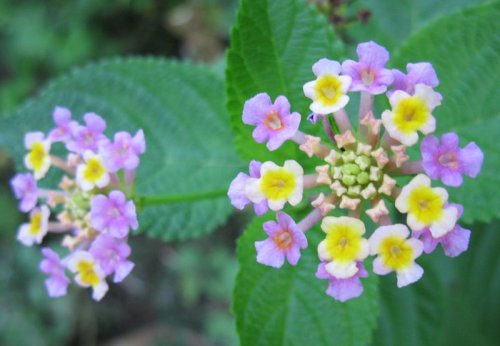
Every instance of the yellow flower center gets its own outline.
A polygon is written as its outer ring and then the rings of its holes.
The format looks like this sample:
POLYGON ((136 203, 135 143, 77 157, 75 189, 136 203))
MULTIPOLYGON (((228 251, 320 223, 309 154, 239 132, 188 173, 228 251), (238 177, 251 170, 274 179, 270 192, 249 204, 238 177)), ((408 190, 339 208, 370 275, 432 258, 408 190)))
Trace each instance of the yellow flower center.
POLYGON ((409 213, 413 214, 417 220, 427 225, 429 225, 442 217, 444 203, 442 197, 431 188, 426 186, 419 186, 412 190, 409 196, 408 204, 409 213))
POLYGON ((284 230, 272 238, 274 242, 279 248, 283 250, 287 249, 291 246, 293 242, 293 238, 288 230, 284 230))
POLYGON ((42 217, 42 213, 40 212, 38 212, 34 214, 33 215, 31 218, 29 230, 29 232, 32 236, 36 236, 41 230, 42 217))
POLYGON ((274 110, 269 112, 264 120, 264 123, 269 129, 274 130, 278 130, 282 128, 283 126, 281 119, 277 113, 274 110))
POLYGON ((342 84, 340 80, 336 76, 332 75, 325 75, 318 78, 315 84, 315 90, 319 100, 322 104, 330 106, 335 105, 338 101, 342 94, 342 84))
POLYGON ((402 99, 397 105, 394 110, 394 124, 402 133, 412 133, 422 128, 427 122, 430 116, 430 112, 427 105, 420 97, 414 96, 402 99))
POLYGON ((267 199, 272 200, 278 200, 287 199, 291 194, 294 190, 296 186, 296 182, 295 175, 290 171, 289 171, 282 168, 274 170, 270 170, 262 176, 261 184, 261 188, 264 195, 267 199))
POLYGON ((361 235, 353 226, 339 225, 334 225, 329 231, 326 237, 326 248, 333 259, 343 262, 350 262, 355 260, 358 256, 359 252, 361 249, 361 235))
POLYGON ((42 169, 44 162, 45 159, 47 155, 43 143, 39 142, 32 145, 30 153, 28 155, 28 161, 31 165, 35 171, 42 169))
POLYGON ((380 251, 379 251, 383 264, 387 267, 393 270, 397 270, 402 269, 408 267, 412 263, 413 257, 413 249, 406 240, 399 237, 394 236, 390 236, 383 240, 380 246, 380 251))
POLYGON ((84 180, 94 183, 100 179, 105 173, 105 169, 104 168, 100 161, 96 158, 90 158, 87 162, 87 164, 83 173, 84 180))
POLYGON ((97 285, 99 283, 100 279, 99 277, 95 271, 94 267, 94 263, 90 261, 82 261, 77 264, 77 269, 80 274, 80 279, 83 283, 88 285, 93 286, 97 285))

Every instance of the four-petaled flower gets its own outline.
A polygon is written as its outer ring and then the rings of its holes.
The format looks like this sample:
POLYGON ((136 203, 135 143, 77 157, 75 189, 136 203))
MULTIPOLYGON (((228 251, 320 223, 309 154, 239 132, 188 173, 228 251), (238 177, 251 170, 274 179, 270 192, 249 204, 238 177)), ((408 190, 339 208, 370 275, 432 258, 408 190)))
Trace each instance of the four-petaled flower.
POLYGON ((296 265, 300 257, 300 249, 307 248, 307 240, 304 234, 290 216, 283 212, 277 213, 277 223, 273 221, 266 222, 263 226, 264 230, 268 236, 267 240, 255 242, 255 247, 257 251, 257 262, 273 267, 278 268, 283 265, 286 258, 291 265, 296 265))
POLYGON ((45 281, 46 288, 48 293, 50 297, 58 297, 66 295, 67 291, 67 287, 70 282, 69 278, 65 275, 64 266, 60 259, 59 255, 52 250, 48 248, 42 248, 41 252, 45 258, 44 258, 40 264, 40 270, 44 273, 50 275, 45 281))
POLYGON ((317 78, 316 80, 306 83, 303 88, 305 95, 314 101, 310 106, 312 112, 323 115, 336 112, 344 107, 348 103, 349 98, 346 94, 351 84, 352 78, 347 75, 340 76, 341 65, 336 61, 325 59, 321 59, 313 65, 312 69, 317 78))
POLYGON ((384 93, 389 85, 393 82, 393 74, 391 70, 384 68, 389 59, 389 52, 383 47, 372 41, 358 45, 357 52, 359 59, 359 63, 352 60, 347 60, 342 63, 342 73, 351 77, 352 81, 350 88, 351 91, 364 91, 374 95, 384 93))
POLYGON ((474 179, 480 172, 483 161, 483 154, 475 142, 468 143, 464 148, 460 148, 458 135, 454 133, 447 133, 442 135, 440 144, 438 137, 428 136, 421 142, 422 160, 423 166, 428 176, 433 179, 440 179, 446 185, 456 187, 462 185, 463 180, 462 175, 466 175, 474 179))
POLYGON ((301 117, 297 112, 290 113, 290 104, 286 97, 280 96, 272 103, 270 96, 264 93, 260 93, 249 100, 245 102, 243 110, 243 123, 256 126, 253 132, 253 138, 259 143, 267 142, 267 148, 270 150, 275 150, 281 146, 285 141, 293 137, 298 129, 301 117))
POLYGON ((267 200, 268 205, 271 210, 277 211, 282 209, 287 201, 292 205, 296 205, 302 200, 303 184, 303 169, 296 161, 290 160, 286 160, 282 168, 272 162, 266 162, 262 164, 260 171, 260 178, 248 178, 245 187, 245 192, 249 200, 255 203, 260 203, 264 200, 267 200))
POLYGON ((101 195, 97 195, 91 200, 90 218, 91 224, 97 231, 106 232, 117 238, 122 238, 128 236, 129 228, 136 229, 138 225, 135 206, 132 201, 127 201, 125 194, 123 192, 115 190, 110 192, 108 197, 101 195))
POLYGON ((371 255, 378 255, 373 262, 373 272, 380 275, 385 275, 393 271, 397 273, 397 287, 403 287, 419 280, 423 274, 423 269, 413 261, 422 254, 423 246, 421 241, 415 238, 407 239, 410 234, 410 232, 406 226, 401 224, 394 224, 396 225, 384 226, 377 228, 369 239, 371 255))

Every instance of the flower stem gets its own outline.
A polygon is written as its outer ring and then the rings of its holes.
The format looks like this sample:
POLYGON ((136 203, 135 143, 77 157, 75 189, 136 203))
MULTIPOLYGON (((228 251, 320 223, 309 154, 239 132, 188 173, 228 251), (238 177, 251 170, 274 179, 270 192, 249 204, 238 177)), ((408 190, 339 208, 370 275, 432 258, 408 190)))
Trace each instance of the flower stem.
POLYGON ((303 219, 299 222, 297 226, 305 233, 307 231, 320 221, 322 219, 322 215, 320 210, 318 209, 320 208, 316 208, 311 212, 303 219))
POLYGON ((361 94, 359 110, 359 120, 363 119, 366 116, 370 110, 372 110, 374 98, 373 95, 363 91, 361 94))
POLYGON ((393 173, 396 175, 410 175, 422 173, 425 173, 422 163, 422 161, 410 161, 412 162, 407 162, 403 164, 400 168, 395 170, 393 173))
POLYGON ((334 113, 334 117, 338 127, 339 127, 340 133, 344 133, 352 128, 350 121, 346 112, 345 109, 340 109, 340 110, 334 113))
POLYGON ((317 181, 318 175, 319 174, 307 174, 303 176, 303 185, 304 189, 308 189, 316 187, 319 185, 317 181))
POLYGON ((188 194, 181 194, 173 195, 175 194, 163 195, 139 196, 134 197, 134 201, 139 210, 147 206, 169 204, 184 202, 194 201, 198 200, 211 199, 226 196, 227 194, 227 189, 218 190, 203 192, 188 194))
POLYGON ((330 139, 334 145, 336 144, 335 135, 329 120, 327 116, 323 116, 322 119, 323 126, 325 131, 327 135, 330 139))

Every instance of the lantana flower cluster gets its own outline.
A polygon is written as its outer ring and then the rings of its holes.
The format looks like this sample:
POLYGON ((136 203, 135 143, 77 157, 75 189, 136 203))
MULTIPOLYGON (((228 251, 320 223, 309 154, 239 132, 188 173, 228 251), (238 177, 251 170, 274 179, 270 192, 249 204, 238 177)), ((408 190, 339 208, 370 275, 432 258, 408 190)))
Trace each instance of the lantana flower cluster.
POLYGON ((416 261, 423 253, 431 253, 439 243, 448 257, 457 256, 467 249, 471 232, 457 224, 464 207, 450 201, 446 188, 434 186, 436 180, 449 187, 459 187, 463 181, 463 176, 476 177, 482 167, 483 153, 473 141, 460 148, 458 135, 450 132, 438 137, 432 135, 436 128, 435 109, 441 105, 442 96, 433 89, 440 84, 432 65, 428 62, 408 63, 406 72, 386 68, 390 53, 383 47, 371 41, 357 46, 358 60, 335 61, 323 58, 311 66, 315 79, 303 85, 304 96, 311 99, 309 121, 323 127, 327 140, 301 132, 299 128, 301 114, 291 111, 291 105, 285 96, 279 96, 274 102, 268 94, 260 93, 245 102, 243 110, 243 123, 254 126, 253 137, 257 143, 265 143, 270 151, 276 150, 286 141, 294 141, 309 158, 315 156, 323 162, 312 172, 305 173, 302 164, 294 160, 279 162, 250 162, 249 173, 239 173, 229 187, 228 195, 234 207, 241 209, 252 203, 258 216, 270 210, 277 213, 276 220, 263 223, 265 238, 255 243, 258 263, 277 268, 282 267, 286 260, 291 266, 298 263, 302 250, 309 245, 305 233, 318 223, 325 236, 316 249, 319 257, 316 277, 328 281, 326 293, 339 301, 346 301, 363 293, 362 279, 370 274, 365 266, 371 257, 373 274, 381 275, 396 272, 398 288, 414 283, 422 277, 424 270, 416 261), (312 211, 300 221, 294 220, 282 210, 287 203, 294 207, 303 201, 311 205, 312 211), (361 93, 356 126, 352 125, 345 109, 353 92, 361 93), (390 107, 377 116, 373 106, 375 96, 388 99, 390 107), (406 223, 394 223, 389 213, 391 204, 406 218, 406 223), (411 160, 406 150, 418 144, 420 137, 420 159, 411 160), (368 231, 364 221, 370 218, 378 227, 368 231), (347 216, 338 216, 340 211, 346 212, 347 216), (400 176, 411 176, 409 181, 400 176))
POLYGON ((78 286, 91 287, 93 300, 101 300, 108 290, 107 278, 111 276, 114 283, 121 282, 135 266, 128 258, 132 250, 127 242, 130 229, 135 230, 138 226, 135 203, 130 198, 133 192, 135 172, 140 162, 140 155, 145 152, 146 146, 143 131, 139 129, 135 135, 125 132, 117 132, 111 140, 105 135, 106 123, 102 117, 94 113, 86 113, 83 117, 84 125, 74 121, 68 108, 56 107, 53 112, 54 128, 47 133, 31 132, 25 134, 24 143, 27 153, 23 159, 28 172, 15 175, 11 181, 12 190, 19 201, 19 209, 29 214, 29 222, 20 226, 16 238, 25 246, 40 244, 51 234, 62 236, 62 247, 68 251, 62 259, 57 252, 48 247, 41 248, 43 259, 40 264, 40 270, 48 276, 45 283, 49 297, 65 296, 70 282, 69 274, 78 286), (52 169, 62 171, 60 182, 52 188, 41 187, 39 183, 52 169), (68 154, 64 157, 55 155, 52 149, 65 149, 68 154))

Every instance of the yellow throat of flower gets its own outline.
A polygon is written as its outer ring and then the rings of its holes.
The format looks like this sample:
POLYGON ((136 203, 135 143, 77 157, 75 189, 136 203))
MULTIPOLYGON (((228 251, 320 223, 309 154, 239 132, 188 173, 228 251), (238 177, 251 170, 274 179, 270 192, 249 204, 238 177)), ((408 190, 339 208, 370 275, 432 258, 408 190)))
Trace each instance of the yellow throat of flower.
POLYGON ((431 188, 426 186, 419 186, 412 190, 408 198, 408 207, 409 213, 413 215, 419 222, 429 225, 435 221, 439 220, 442 216, 444 203, 442 197, 431 188))
POLYGON ((41 230, 42 217, 42 213, 40 211, 35 213, 32 215, 29 228, 29 232, 32 236, 36 236, 41 230))
POLYGON ((272 170, 268 171, 262 176, 261 185, 262 192, 267 199, 272 200, 280 200, 287 199, 293 192, 297 184, 295 175, 291 171, 281 168, 280 169, 272 170))
POLYGON ((343 225, 334 225, 329 231, 326 237, 326 249, 334 260, 342 262, 350 262, 355 260, 358 256, 361 249, 361 235, 353 226, 343 225))
POLYGON ((413 258, 413 249, 406 240, 395 236, 390 236, 383 240, 380 246, 380 250, 379 251, 383 264, 390 269, 395 270, 403 269, 411 265, 413 258))
POLYGON ((402 133, 412 133, 422 128, 428 121, 430 116, 430 112, 424 100, 417 96, 413 96, 402 99, 396 106, 394 110, 394 124, 402 133))
POLYGON ((87 164, 83 173, 84 180, 94 183, 100 179, 101 179, 104 174, 105 174, 105 170, 101 162, 96 158, 90 158, 87 162, 87 164))
POLYGON ((45 160, 47 156, 47 152, 45 150, 43 143, 39 142, 32 145, 30 152, 28 155, 28 161, 35 171, 42 169, 45 160))
POLYGON ((315 90, 319 100, 322 104, 330 106, 335 105, 338 101, 342 94, 342 84, 340 80, 336 76, 332 75, 325 75, 318 78, 315 85, 315 90))
POLYGON ((82 261, 77 264, 77 269, 80 274, 80 279, 83 284, 86 284, 90 286, 94 286, 98 284, 100 280, 100 279, 96 272, 95 271, 94 267, 94 263, 90 261, 82 261))

